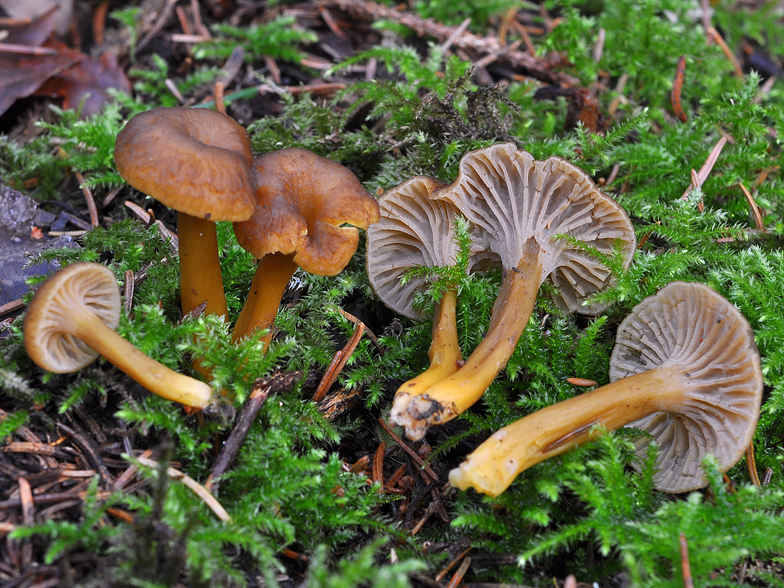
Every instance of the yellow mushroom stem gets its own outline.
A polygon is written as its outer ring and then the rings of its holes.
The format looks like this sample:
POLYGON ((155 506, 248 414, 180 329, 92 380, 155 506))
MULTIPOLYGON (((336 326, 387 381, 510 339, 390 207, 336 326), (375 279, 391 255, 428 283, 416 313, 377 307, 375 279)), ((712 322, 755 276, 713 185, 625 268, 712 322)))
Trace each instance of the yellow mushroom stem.
POLYGON ((455 290, 451 289, 444 293, 443 297, 436 305, 433 319, 432 340, 428 354, 430 361, 430 366, 424 372, 400 386, 396 392, 392 410, 392 415, 405 410, 411 398, 425 393, 432 385, 456 372, 462 364, 463 359, 458 340, 456 322, 456 310, 457 294, 455 290))
POLYGON ((219 260, 216 228, 214 222, 178 212, 178 229, 180 264, 181 305, 184 315, 193 311, 206 301, 205 314, 213 314, 226 317, 228 314, 219 260))
POLYGON ((292 256, 279 253, 267 254, 260 259, 252 281, 248 296, 234 327, 231 338, 235 341, 247 336, 260 329, 269 329, 269 333, 261 339, 266 350, 272 338, 272 328, 279 306, 288 284, 298 267, 292 256))
POLYGON ((211 400, 213 393, 209 385, 190 377, 177 373, 146 355, 104 323, 95 313, 85 306, 77 306, 69 310, 73 323, 69 333, 74 337, 82 340, 91 348, 148 390, 166 399, 178 402, 184 405, 197 408, 204 408, 211 400))
POLYGON ((457 294, 455 290, 447 290, 436 306, 433 321, 432 340, 428 355, 430 360, 430 365, 428 369, 418 376, 402 385, 397 394, 404 393, 411 395, 417 395, 422 393, 437 382, 451 375, 457 371, 462 363, 463 358, 459 346, 456 323, 456 310, 457 294))
POLYGON ((412 399, 408 405, 406 412, 393 420, 396 424, 405 427, 408 438, 412 440, 420 440, 429 426, 451 420, 469 408, 481 397, 495 377, 505 366, 512 354, 518 341, 530 318, 543 277, 543 269, 538 257, 539 246, 532 240, 525 249, 525 254, 515 268, 507 272, 493 309, 487 335, 475 349, 462 367, 453 374, 439 381, 427 389, 425 393, 412 399))
POLYGON ((625 378, 535 412, 496 432, 471 453, 461 465, 450 472, 449 479, 452 485, 464 490, 472 486, 479 492, 495 497, 507 489, 518 475, 529 467, 585 442, 604 430, 614 430, 656 412, 678 413, 683 399, 683 391, 688 385, 688 378, 677 365, 669 366, 664 365, 625 378))

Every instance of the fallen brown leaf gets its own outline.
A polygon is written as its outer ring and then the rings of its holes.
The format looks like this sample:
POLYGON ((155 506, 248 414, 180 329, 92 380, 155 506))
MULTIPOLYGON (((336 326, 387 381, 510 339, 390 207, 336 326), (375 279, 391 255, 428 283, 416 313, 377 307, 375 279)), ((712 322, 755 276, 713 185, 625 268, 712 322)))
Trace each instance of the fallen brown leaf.
POLYGON ((10 46, 7 51, 0 50, 0 115, 4 112, 18 99, 34 94, 63 99, 63 108, 81 109, 81 115, 88 116, 102 110, 109 98, 107 90, 111 88, 129 92, 130 84, 124 73, 117 65, 116 58, 110 54, 104 54, 97 62, 80 51, 55 40, 46 41, 51 37, 55 22, 56 8, 27 23, 6 29, 4 43, 10 46), (38 52, 44 53, 43 49, 49 49, 48 54, 33 54, 38 52), (25 54, 24 47, 32 49, 25 54))
POLYGON ((75 61, 74 57, 60 54, 45 56, 24 56, 8 54, 0 54, 0 115, 4 112, 19 98, 27 97, 33 93, 49 78, 72 65, 75 61))
MULTIPOLYGON (((42 83, 34 94, 59 98, 63 99, 63 108, 79 110, 82 117, 86 117, 102 111, 106 103, 111 100, 107 90, 111 88, 130 93, 130 82, 118 65, 114 55, 105 52, 97 62, 85 54, 60 44, 56 44, 61 55, 71 55, 75 60, 73 65, 53 75, 42 83)), ((54 46, 51 41, 46 46, 54 46)))
POLYGON ((33 47, 41 46, 51 35, 54 30, 57 14, 57 6, 53 6, 50 10, 46 11, 34 18, 30 17, 30 21, 20 25, 4 28, 5 32, 3 42, 8 44, 25 45, 33 47))

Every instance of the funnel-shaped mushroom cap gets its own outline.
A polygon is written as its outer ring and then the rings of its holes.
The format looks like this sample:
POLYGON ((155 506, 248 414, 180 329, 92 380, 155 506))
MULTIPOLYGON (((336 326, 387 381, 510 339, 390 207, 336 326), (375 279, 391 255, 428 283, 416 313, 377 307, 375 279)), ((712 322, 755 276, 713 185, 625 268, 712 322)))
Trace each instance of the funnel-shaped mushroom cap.
POLYGON ((577 167, 556 156, 543 161, 534 160, 532 155, 508 143, 492 146, 469 153, 461 160, 459 176, 449 188, 439 191, 436 197, 451 200, 476 229, 475 237, 500 257, 503 268, 508 271, 517 266, 532 241, 538 245, 543 277, 549 277, 557 289, 556 303, 567 312, 579 311, 588 314, 597 314, 604 309, 599 305, 583 306, 584 300, 610 284, 612 274, 588 252, 581 251, 557 236, 565 235, 594 247, 604 254, 611 254, 615 242, 621 242, 627 268, 631 261, 635 247, 634 231, 627 214, 618 204, 598 190, 588 175, 577 167))
MULTIPOLYGON (((627 425, 648 431, 661 449, 656 464, 655 484, 660 489, 671 492, 681 492, 703 487, 707 482, 700 463, 707 454, 714 454, 723 473, 739 460, 751 442, 759 415, 763 384, 759 355, 751 327, 736 307, 709 287, 696 283, 672 282, 655 295, 642 301, 620 325, 611 359, 610 377, 613 381, 659 367, 675 367, 681 376, 675 384, 681 386, 683 398, 677 412, 657 412, 627 425)), ((644 458, 651 438, 643 437, 636 442, 638 454, 644 458)))
POLYGON ((545 279, 553 280, 558 290, 557 303, 567 311, 599 312, 601 305, 584 306, 585 299, 611 283, 612 273, 596 260, 590 247, 608 255, 619 242, 624 252, 624 265, 629 266, 635 248, 634 231, 627 215, 613 200, 600 193, 587 175, 578 168, 559 158, 536 161, 529 153, 517 150, 513 144, 502 144, 471 152, 462 158, 458 177, 452 184, 433 193, 430 198, 451 202, 472 225, 476 248, 485 251, 483 262, 492 261, 489 251, 499 259, 506 273, 493 309, 487 334, 458 371, 431 386, 401 410, 392 413, 391 421, 405 428, 408 439, 419 440, 430 425, 443 423, 456 417, 478 400, 501 369, 505 367, 533 311, 539 288, 545 279))
POLYGON ((258 258, 275 253, 293 255, 293 260, 304 270, 315 275, 335 275, 345 267, 356 249, 359 237, 356 227, 365 228, 379 219, 379 204, 370 196, 353 173, 344 166, 304 149, 289 148, 257 156, 254 161, 256 193, 255 211, 249 220, 233 224, 238 244, 258 258))
POLYGON ((57 272, 39 288, 30 304, 24 325, 24 342, 27 353, 36 364, 49 371, 60 373, 73 372, 85 366, 101 355, 147 389, 164 398, 197 408, 204 408, 212 400, 212 389, 205 383, 175 372, 146 355, 114 331, 118 323, 121 304, 118 286, 113 274, 107 267, 93 263, 75 263, 57 272))
POLYGON ((402 285, 402 279, 407 271, 415 267, 434 267, 454 264, 458 250, 454 234, 455 208, 450 202, 430 199, 430 194, 442 185, 437 180, 426 176, 417 176, 383 193, 379 198, 380 220, 369 227, 367 233, 367 266, 370 283, 383 302, 398 313, 413 318, 423 318, 422 313, 414 309, 414 294, 427 284, 427 276, 415 276, 402 285))
POLYGON ((759 356, 750 326, 737 309, 717 293, 702 284, 675 282, 640 303, 620 326, 611 362, 611 383, 537 411, 499 430, 478 447, 459 468, 450 471, 450 483, 459 488, 475 487, 480 492, 496 496, 505 490, 519 474, 531 466, 589 440, 604 429, 615 430, 623 426, 645 429, 651 434, 636 441, 638 454, 645 459, 651 437, 660 447, 654 480, 657 489, 669 492, 684 492, 705 486, 708 481, 701 468, 703 458, 710 453, 716 457, 720 471, 724 472, 737 462, 750 443, 759 415, 763 382, 759 356))
POLYGON ((115 147, 115 161, 119 172, 132 186, 171 208, 195 217, 217 221, 237 221, 249 218, 253 211, 255 200, 253 188, 251 184, 252 158, 249 136, 245 128, 227 115, 206 109, 174 108, 161 107, 135 115, 118 134, 115 147))
MULTIPOLYGON (((424 289, 432 278, 427 275, 415 275, 403 283, 406 272, 415 267, 442 267, 456 264, 458 246, 455 231, 456 210, 449 201, 432 199, 431 194, 442 186, 436 179, 419 175, 384 193, 379 200, 382 219, 368 228, 367 249, 367 268, 370 281, 377 294, 392 309, 411 318, 422 318, 422 313, 414 308, 414 297, 417 290, 424 289)), ((428 354, 431 361, 429 368, 414 378, 402 384, 397 391, 391 412, 391 420, 404 413, 412 398, 425 392, 433 384, 455 373, 462 361, 456 326, 457 286, 451 283, 434 308, 432 338, 428 354)))
POLYGON ((24 341, 27 353, 35 363, 44 369, 57 373, 67 373, 79 370, 94 361, 100 355, 81 339, 74 336, 66 326, 71 320, 74 307, 85 305, 111 329, 115 329, 119 323, 121 303, 119 291, 114 274, 106 266, 90 263, 77 263, 68 266, 68 271, 62 270, 51 277, 39 287, 27 313, 24 324, 24 341))

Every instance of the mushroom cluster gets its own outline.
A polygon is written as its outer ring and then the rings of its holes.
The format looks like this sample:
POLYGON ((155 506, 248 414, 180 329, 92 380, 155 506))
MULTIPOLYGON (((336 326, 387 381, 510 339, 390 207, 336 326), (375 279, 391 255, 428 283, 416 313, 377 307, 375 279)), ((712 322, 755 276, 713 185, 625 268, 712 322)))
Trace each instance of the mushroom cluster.
POLYGON ((175 108, 160 107, 135 115, 118 134, 115 145, 114 158, 119 173, 132 186, 178 212, 178 228, 182 311, 186 315, 205 303, 205 314, 228 315, 220 266, 215 221, 240 221, 250 218, 255 206, 255 190, 252 184, 252 156, 249 136, 245 128, 225 114, 205 109, 175 108))
POLYGON ((134 116, 118 135, 115 146, 115 160, 119 173, 134 187, 178 211, 182 308, 184 315, 205 304, 204 313, 227 316, 214 221, 232 221, 239 244, 260 260, 246 302, 232 331, 235 341, 263 328, 270 331, 262 340, 266 348, 271 338, 271 328, 286 285, 298 267, 317 275, 335 275, 342 271, 357 248, 358 230, 378 220, 378 205, 346 167, 303 149, 285 149, 253 157, 247 130, 227 115, 206 109, 160 107, 134 116))
MULTIPOLYGON (((594 294, 612 283, 613 275, 597 258, 620 252, 627 268, 635 250, 634 230, 624 210, 598 190, 586 174, 560 157, 539 161, 508 143, 469 152, 461 161, 459 177, 449 187, 425 176, 411 179, 381 196, 381 221, 368 230, 368 271, 371 283, 382 301, 402 315, 421 318, 412 308, 413 292, 424 286, 424 278, 400 284, 401 276, 412 266, 444 265, 454 259, 455 245, 449 225, 457 214, 469 219, 477 257, 472 266, 499 264, 504 272, 500 293, 493 307, 487 335, 462 366, 456 333, 454 291, 447 292, 435 311, 429 369, 397 389, 389 421, 404 427, 409 440, 420 440, 429 426, 451 420, 474 403, 506 364, 531 315, 540 284, 550 279, 555 303, 565 311, 597 315, 605 306, 585 303, 594 294)), ((620 327, 611 362, 611 384, 538 411, 495 433, 450 474, 451 485, 495 496, 503 492, 522 471, 606 431, 628 426, 647 432, 635 441, 636 452, 644 458, 652 441, 660 448, 653 483, 664 492, 685 492, 707 484, 701 461, 709 454, 715 457, 722 473, 737 462, 751 442, 759 414, 763 384, 759 355, 750 326, 734 306, 707 286, 676 281, 636 306, 620 327)))
POLYGON ((611 284, 612 274, 589 249, 609 255, 620 247, 626 268, 630 264, 635 247, 634 231, 627 214, 617 203, 597 189, 590 177, 577 167, 556 156, 539 162, 529 154, 508 143, 473 151, 462 158, 456 182, 430 193, 430 199, 450 203, 472 225, 474 238, 485 262, 490 260, 500 264, 504 272, 503 282, 492 312, 487 334, 460 369, 430 386, 424 393, 413 398, 397 395, 390 420, 404 428, 409 439, 420 440, 429 426, 453 419, 477 401, 508 361, 531 315, 540 286, 548 278, 555 287, 557 304, 567 312, 579 311, 588 314, 598 314, 604 307, 583 304, 592 295, 611 284))
MULTIPOLYGON (((555 304, 568 313, 600 314, 605 306, 587 301, 614 281, 611 271, 597 259, 619 253, 628 268, 635 249, 634 229, 624 209, 597 189, 587 173, 556 156, 540 161, 508 142, 464 155, 457 179, 449 186, 427 176, 414 177, 373 200, 349 169, 303 149, 284 149, 253 157, 247 130, 227 116, 208 110, 160 107, 134 117, 118 136, 114 154, 119 172, 132 186, 178 210, 183 313, 205 306, 205 313, 227 316, 214 221, 232 221, 237 242, 258 260, 250 291, 231 335, 235 341, 264 329, 263 345, 268 346, 283 291, 297 268, 318 275, 335 275, 344 269, 358 246, 359 228, 367 229, 367 271, 374 290, 391 309, 410 318, 423 318, 413 299, 431 280, 425 273, 404 277, 412 267, 437 267, 454 264, 458 250, 454 229, 458 216, 468 219, 474 243, 469 271, 488 266, 501 267, 504 276, 485 337, 465 362, 458 343, 456 319, 457 288, 449 288, 434 309, 429 369, 398 387, 389 421, 405 428, 409 440, 420 440, 430 426, 452 420, 476 402, 509 360, 531 316, 540 287, 549 280, 555 304)), ((653 441, 659 446, 654 483, 661 491, 682 492, 706 485, 701 461, 710 453, 724 472, 737 462, 750 443, 759 414, 763 384, 759 356, 749 324, 735 307, 707 286, 676 281, 636 306, 620 326, 611 361, 610 384, 533 413, 493 434, 449 474, 452 486, 498 496, 524 470, 608 430, 629 426, 647 432, 634 442, 641 457, 653 441)), ((119 291, 112 272, 99 264, 76 263, 55 274, 38 289, 24 321, 24 341, 28 354, 41 368, 60 373, 76 371, 101 355, 152 392, 190 407, 203 408, 214 399, 211 386, 158 364, 115 333, 120 311, 119 291)))
MULTIPOLYGON (((249 295, 232 333, 235 340, 265 328, 269 331, 262 340, 266 348, 271 338, 271 329, 284 289, 298 266, 317 275, 335 275, 344 269, 359 244, 358 228, 366 228, 379 219, 378 205, 346 167, 303 149, 286 149, 253 157, 247 130, 227 115, 205 109, 157 108, 134 116, 118 134, 114 154, 118 171, 132 186, 178 211, 181 306, 185 315, 203 306, 205 314, 228 316, 214 221, 232 221, 239 244, 259 259, 249 295)), ((202 408, 212 400, 212 389, 206 384, 177 373, 150 359, 114 332, 119 319, 120 297, 111 270, 96 264, 74 264, 50 278, 36 293, 25 321, 25 343, 29 356, 42 368, 59 373, 77 371, 101 355, 151 391, 191 407, 202 408)), ((197 361, 194 367, 205 376, 209 373, 197 361)))

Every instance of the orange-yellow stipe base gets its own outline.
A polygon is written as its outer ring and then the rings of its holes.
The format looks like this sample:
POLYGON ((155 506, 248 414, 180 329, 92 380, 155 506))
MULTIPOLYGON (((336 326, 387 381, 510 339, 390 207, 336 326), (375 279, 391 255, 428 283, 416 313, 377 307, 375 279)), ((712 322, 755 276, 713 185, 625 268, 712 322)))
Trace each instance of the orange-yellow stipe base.
POLYGON ((247 336, 260 329, 269 329, 269 333, 262 338, 265 350, 269 346, 272 336, 272 329, 279 305, 288 284, 298 266, 289 255, 277 253, 266 255, 260 259, 252 281, 248 297, 235 324, 232 335, 234 341, 247 336))

